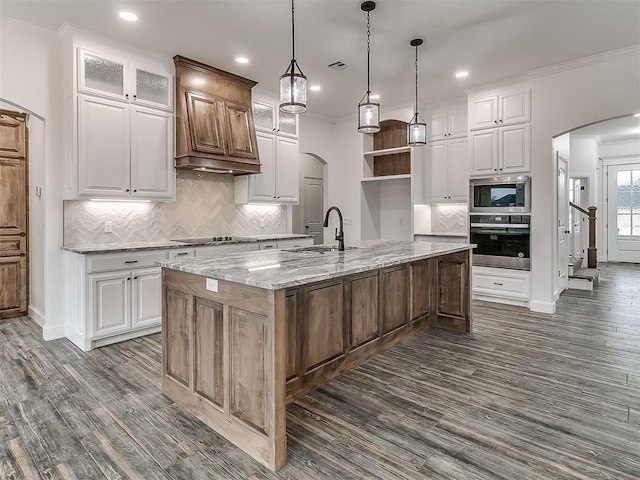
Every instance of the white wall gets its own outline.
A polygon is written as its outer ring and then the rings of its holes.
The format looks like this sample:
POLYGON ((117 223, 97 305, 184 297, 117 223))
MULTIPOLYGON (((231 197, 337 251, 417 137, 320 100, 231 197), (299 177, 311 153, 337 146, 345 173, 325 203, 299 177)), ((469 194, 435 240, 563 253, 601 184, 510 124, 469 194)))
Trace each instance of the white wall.
POLYGON ((579 178, 592 178, 595 174, 599 153, 599 147, 598 142, 595 137, 570 134, 571 155, 570 156, 569 173, 570 177, 579 178))
POLYGON ((555 312, 555 298, 552 287, 554 280, 553 255, 548 254, 555 251, 556 237, 555 221, 549 222, 550 218, 556 219, 553 190, 555 183, 554 154, 552 144, 552 137, 580 126, 606 119, 629 114, 640 110, 640 56, 638 48, 624 50, 615 56, 593 59, 601 63, 591 64, 582 64, 570 70, 541 74, 533 79, 532 110, 533 117, 532 144, 533 174, 532 195, 532 300, 530 305, 532 310, 550 313, 555 312))
MULTIPOLYGON (((64 337, 64 321, 62 313, 62 228, 63 224, 62 207, 62 161, 61 157, 62 115, 62 87, 61 56, 60 47, 52 33, 17 21, 0 18, 0 98, 44 118, 44 161, 40 152, 31 168, 41 170, 30 174, 44 178, 39 216, 44 212, 44 222, 40 217, 34 225, 34 233, 44 249, 41 259, 33 256, 30 260, 36 264, 35 275, 45 277, 32 279, 32 284, 36 290, 34 299, 39 305, 32 305, 44 316, 38 320, 44 323, 43 334, 45 339, 64 337), (40 268, 40 262, 44 262, 44 268, 40 268)), ((41 130, 35 135, 43 135, 41 130)))
POLYGON ((633 139, 631 140, 602 143, 599 149, 599 157, 603 159, 612 159, 617 157, 634 156, 638 156, 640 153, 640 139, 633 139))

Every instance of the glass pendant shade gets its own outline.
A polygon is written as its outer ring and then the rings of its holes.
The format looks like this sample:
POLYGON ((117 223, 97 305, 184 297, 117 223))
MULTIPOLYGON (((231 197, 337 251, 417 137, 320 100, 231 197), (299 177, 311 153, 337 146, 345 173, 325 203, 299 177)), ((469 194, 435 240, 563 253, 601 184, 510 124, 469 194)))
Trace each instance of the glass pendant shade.
POLYGON ((300 70, 295 72, 293 61, 288 71, 280 77, 280 102, 279 109, 283 112, 295 114, 304 113, 307 109, 307 80, 300 70))
POLYGON ((407 126, 407 145, 426 145, 426 124, 420 116, 416 113, 411 121, 407 126))
POLYGON ((365 95, 358 106, 358 132, 363 133, 376 133, 380 131, 380 112, 379 103, 374 100, 371 100, 368 95, 365 95))

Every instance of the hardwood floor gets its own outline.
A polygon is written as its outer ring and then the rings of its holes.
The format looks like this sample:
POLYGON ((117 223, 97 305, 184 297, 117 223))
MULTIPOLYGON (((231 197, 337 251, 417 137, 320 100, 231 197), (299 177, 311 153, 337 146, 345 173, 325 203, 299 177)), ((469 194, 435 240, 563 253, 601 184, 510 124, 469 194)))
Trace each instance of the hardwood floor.
POLYGON ((423 332, 316 390, 288 407, 289 463, 277 474, 269 472, 160 393, 160 336, 154 335, 83 353, 66 340, 42 341, 40 328, 27 317, 0 322, 0 479, 157 479, 230 479, 465 478, 546 479, 573 478, 625 479, 640 478, 640 265, 602 264, 600 284, 595 292, 569 291, 562 295, 555 316, 537 314, 521 308, 482 302, 473 302, 475 333, 468 335, 436 330, 423 332))

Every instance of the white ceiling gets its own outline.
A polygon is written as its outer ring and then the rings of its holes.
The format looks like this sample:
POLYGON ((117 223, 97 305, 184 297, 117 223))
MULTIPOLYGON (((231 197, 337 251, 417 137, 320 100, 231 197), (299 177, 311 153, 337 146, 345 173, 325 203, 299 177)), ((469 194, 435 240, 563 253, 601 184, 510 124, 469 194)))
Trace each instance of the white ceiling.
POLYGON ((640 116, 633 116, 633 115, 600 122, 570 131, 572 135, 590 136, 596 138, 600 143, 617 142, 636 139, 640 139, 640 116))
MULTIPOLYGON (((381 108, 413 103, 414 49, 408 45, 412 38, 424 38, 419 57, 421 103, 436 103, 464 97, 464 90, 509 77, 519 76, 531 70, 617 49, 640 44, 640 0, 379 0, 372 16, 372 90, 381 94, 381 108), (454 72, 460 69, 470 70, 470 76, 463 80, 454 79, 454 72)), ((0 15, 11 17, 55 31, 65 21, 138 47, 169 56, 180 54, 258 81, 260 91, 277 92, 278 79, 291 59, 290 0, 0 0, 0 15), (124 23, 116 14, 121 9, 133 11, 140 17, 137 23, 124 23), (251 58, 249 65, 239 65, 233 60, 238 54, 251 58)), ((336 119, 352 113, 366 89, 366 14, 360 10, 360 0, 297 0, 296 5, 297 61, 310 82, 322 86, 321 92, 309 92, 309 111, 336 119), (347 69, 335 71, 326 66, 335 61, 347 63, 347 69)))

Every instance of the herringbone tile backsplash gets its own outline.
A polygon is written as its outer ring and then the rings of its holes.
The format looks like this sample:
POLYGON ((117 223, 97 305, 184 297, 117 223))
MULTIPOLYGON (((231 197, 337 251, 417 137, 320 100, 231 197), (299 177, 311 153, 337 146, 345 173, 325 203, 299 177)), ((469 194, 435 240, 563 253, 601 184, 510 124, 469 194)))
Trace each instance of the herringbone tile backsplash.
POLYGON ((444 204, 440 205, 434 205, 431 210, 431 228, 433 232, 460 233, 467 233, 468 227, 468 209, 467 205, 453 204, 449 205, 444 204), (459 225, 459 219, 463 219, 463 225, 459 225))
POLYGON ((154 203, 69 201, 64 201, 64 245, 150 241, 218 235, 243 235, 287 232, 286 217, 286 206, 234 205, 234 182, 232 176, 186 171, 177 171, 176 202, 154 203), (104 233, 104 221, 112 221, 113 233, 104 233), (264 220, 264 228, 260 227, 260 219, 264 220))

